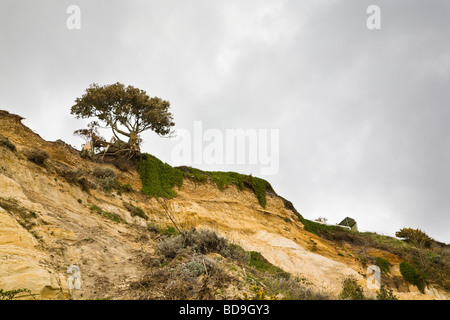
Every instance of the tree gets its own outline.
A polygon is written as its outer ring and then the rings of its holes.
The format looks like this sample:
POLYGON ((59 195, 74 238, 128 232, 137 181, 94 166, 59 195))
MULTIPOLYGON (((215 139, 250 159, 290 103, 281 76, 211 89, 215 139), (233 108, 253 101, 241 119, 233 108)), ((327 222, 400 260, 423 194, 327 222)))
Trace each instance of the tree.
POLYGON ((430 248, 434 240, 425 233, 419 229, 405 228, 404 228, 399 231, 396 232, 396 237, 402 238, 410 242, 414 245, 420 248, 430 248))
POLYGON ((170 103, 158 97, 154 97, 150 98, 145 91, 131 86, 126 86, 121 83, 117 83, 110 85, 100 86, 94 83, 87 88, 85 94, 75 100, 76 104, 71 107, 71 114, 76 115, 77 118, 89 118, 94 117, 105 123, 107 127, 111 128, 116 139, 123 142, 119 136, 121 135, 128 138, 128 145, 131 151, 140 151, 139 143, 140 141, 139 134, 147 130, 152 130, 161 136, 166 136, 172 133, 171 128, 174 124, 172 115, 169 111, 170 103))
POLYGON ((99 125, 97 121, 93 121, 88 124, 88 128, 86 129, 79 129, 75 131, 74 130, 74 135, 76 135, 80 137, 84 140, 85 140, 86 144, 89 144, 89 156, 92 157, 96 151, 98 151, 107 144, 107 143, 104 138, 100 136, 99 131, 98 132, 99 125))

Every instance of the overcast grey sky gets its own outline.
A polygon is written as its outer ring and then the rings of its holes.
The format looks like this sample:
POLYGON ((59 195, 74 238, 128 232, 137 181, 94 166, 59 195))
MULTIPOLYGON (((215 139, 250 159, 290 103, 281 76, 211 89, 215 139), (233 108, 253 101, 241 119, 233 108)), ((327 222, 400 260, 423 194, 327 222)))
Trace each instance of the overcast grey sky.
MULTIPOLYGON (((448 168, 450 161, 449 91, 450 77, 450 1, 280 0, 265 0, 55 1, 0 0, 0 108, 24 116, 26 124, 47 140, 61 139, 79 148, 82 141, 71 133, 88 123, 70 116, 70 107, 91 83, 108 84, 119 82, 135 86, 170 101, 176 124, 175 129, 192 129, 194 121, 201 120, 204 128, 280 129, 280 168, 277 175, 265 177, 279 194, 292 201, 301 214, 310 219, 323 216, 335 224, 347 216, 355 218, 361 229, 392 235, 402 227, 420 228, 435 239, 450 243, 450 174, 448 168), (381 7, 381 30, 368 30, 366 8, 373 3, 381 7), (68 30, 66 8, 73 3, 81 8, 81 30, 68 30)), ((169 163, 174 142, 149 132, 144 134, 143 149, 169 163)), ((200 165, 201 169, 258 173, 254 166, 231 165, 215 166, 200 165)))

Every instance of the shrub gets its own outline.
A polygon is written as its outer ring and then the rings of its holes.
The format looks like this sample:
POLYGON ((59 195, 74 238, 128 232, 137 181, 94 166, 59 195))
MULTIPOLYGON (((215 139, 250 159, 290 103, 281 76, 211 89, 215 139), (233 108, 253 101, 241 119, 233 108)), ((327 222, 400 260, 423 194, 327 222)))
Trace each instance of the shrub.
POLYGON ((392 289, 388 288, 387 289, 385 285, 381 285, 380 289, 381 290, 377 291, 376 299, 379 300, 398 300, 398 299, 394 294, 392 289))
POLYGON ((281 277, 268 277, 263 281, 271 291, 275 293, 281 293, 285 300, 328 300, 332 298, 329 294, 322 291, 318 291, 311 289, 311 287, 303 285, 305 280, 297 277, 291 277, 288 279, 281 277))
POLYGON ((182 237, 178 236, 176 237, 168 237, 163 240, 157 244, 157 250, 160 254, 166 258, 167 258, 173 259, 180 253, 184 246, 182 237))
POLYGON ((94 211, 98 213, 102 213, 102 209, 97 206, 94 204, 92 204, 90 208, 91 211, 94 211))
POLYGON ((113 169, 105 167, 96 167, 93 171, 92 175, 97 178, 101 179, 110 178, 115 179, 117 178, 117 174, 115 173, 113 169))
POLYGON ((168 236, 175 236, 179 235, 179 233, 176 228, 173 227, 169 225, 167 225, 163 228, 157 227, 158 228, 158 232, 163 235, 168 236))
POLYGON ((39 165, 43 165, 45 161, 46 160, 50 157, 49 156, 45 151, 36 149, 36 150, 29 151, 27 154, 27 159, 39 165))
POLYGON ((286 279, 290 278, 290 274, 286 272, 278 267, 268 262, 259 252, 251 251, 250 254, 250 258, 249 265, 257 270, 261 272, 266 272, 286 279))
POLYGON ((365 298, 363 288, 357 283, 356 279, 355 279, 351 277, 344 279, 344 280, 342 284, 342 290, 340 294, 339 295, 339 299, 346 300, 364 300, 365 298))
POLYGON ((117 214, 110 212, 104 211, 100 208, 94 204, 92 206, 91 204, 90 210, 99 214, 106 218, 115 222, 128 224, 128 223, 117 214))
POLYGON ((215 232, 211 230, 196 230, 195 228, 191 228, 188 232, 185 233, 185 246, 190 247, 195 251, 205 254, 212 252, 220 254, 224 257, 228 257, 240 262, 245 263, 249 262, 249 256, 243 249, 236 245, 229 243, 228 240, 220 236, 215 232))
POLYGON ((128 223, 117 214, 110 212, 108 212, 104 211, 103 214, 104 217, 115 222, 122 223, 123 223, 127 224, 128 223))
POLYGON ((14 152, 15 150, 16 152, 16 147, 8 138, 1 136, 0 137, 0 145, 1 145, 5 147, 14 152))
POLYGON ((197 277, 203 274, 210 273, 215 270, 215 262, 206 256, 199 254, 195 254, 190 262, 180 264, 180 268, 184 268, 194 276, 197 277))
POLYGON ((134 204, 124 202, 123 204, 126 209, 130 212, 133 217, 136 216, 138 216, 146 220, 148 220, 148 217, 142 209, 133 205, 134 204))
POLYGON ((124 192, 128 192, 132 191, 132 187, 128 184, 121 184, 115 177, 115 172, 114 175, 103 175, 99 177, 96 178, 98 184, 102 187, 104 191, 109 192, 113 189, 117 190, 118 195, 121 195, 123 191, 124 192))
POLYGON ((186 233, 185 238, 185 242, 186 246, 191 246, 194 250, 205 254, 209 252, 216 252, 218 253, 225 252, 228 246, 228 241, 224 238, 219 236, 216 232, 209 230, 202 230, 198 231, 192 227, 189 232, 186 233))
POLYGON ((425 233, 419 229, 405 228, 404 228, 399 231, 395 233, 396 237, 402 238, 407 241, 418 247, 423 248, 421 247, 430 248, 433 243, 433 239, 430 237, 425 233))
POLYGON ((375 263, 380 269, 382 273, 387 274, 390 272, 390 264, 387 260, 380 257, 377 257, 376 259, 376 263, 375 263))
POLYGON ((416 286, 423 294, 426 283, 425 276, 417 272, 415 268, 405 262, 401 262, 400 267, 400 271, 404 279, 408 282, 416 286))

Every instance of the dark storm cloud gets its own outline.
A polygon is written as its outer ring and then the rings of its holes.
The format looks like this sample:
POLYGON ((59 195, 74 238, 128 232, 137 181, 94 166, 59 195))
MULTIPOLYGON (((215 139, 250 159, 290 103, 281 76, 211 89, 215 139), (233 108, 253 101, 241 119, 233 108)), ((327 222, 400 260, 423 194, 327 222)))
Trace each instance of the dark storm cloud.
MULTIPOLYGON (((334 223, 347 216, 355 218, 362 229, 392 234, 402 227, 419 227, 438 240, 450 242, 449 204, 447 199, 450 177, 447 169, 450 155, 448 119, 450 56, 449 22, 450 5, 449 1, 296 1, 76 1, 82 10, 81 30, 68 31, 65 24, 70 1, 3 1, 0 5, 0 106, 27 118, 26 123, 48 140, 61 138, 73 144, 81 144, 71 133, 84 125, 68 113, 75 98, 92 82, 103 84, 119 81, 139 87, 171 101, 177 127, 191 129, 194 120, 202 120, 205 128, 280 128, 280 170, 278 175, 266 177, 280 194, 293 201, 299 211, 308 219, 324 216, 334 223), (367 7, 372 4, 380 5, 382 19, 381 30, 366 29, 367 7)), ((144 149, 170 162, 171 142, 146 132, 144 149)), ((254 167, 226 166, 220 169, 251 173, 254 167)))

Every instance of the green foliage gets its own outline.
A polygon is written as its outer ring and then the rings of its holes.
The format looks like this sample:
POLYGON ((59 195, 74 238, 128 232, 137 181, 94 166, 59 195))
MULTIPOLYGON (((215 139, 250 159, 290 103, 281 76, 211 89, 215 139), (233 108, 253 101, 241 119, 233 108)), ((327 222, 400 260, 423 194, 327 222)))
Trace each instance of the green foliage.
POLYGON ((377 291, 376 299, 379 300, 398 300, 398 299, 394 294, 392 289, 388 288, 387 289, 385 285, 381 285, 381 287, 379 291, 377 291))
POLYGON ((396 231, 396 236, 400 238, 402 238, 416 246, 422 248, 420 247, 430 248, 433 243, 433 239, 430 237, 425 233, 419 229, 405 228, 404 228, 397 232, 396 231))
POLYGON ((169 225, 166 225, 165 228, 163 228, 159 229, 159 231, 162 235, 169 236, 174 236, 179 235, 179 232, 173 227, 169 225))
POLYGON ((380 257, 377 257, 376 259, 376 263, 375 263, 380 269, 382 273, 387 274, 390 272, 390 264, 387 260, 380 257))
POLYGON ((304 218, 299 215, 300 220, 304 226, 306 230, 316 235, 321 236, 326 235, 324 234, 332 233, 337 230, 337 228, 341 229, 345 232, 349 232, 348 230, 340 228, 339 227, 326 225, 309 220, 304 218))
POLYGON ((138 216, 146 220, 148 220, 148 217, 142 209, 133 205, 134 204, 124 202, 123 204, 126 209, 130 212, 132 216, 138 216))
POLYGON ((144 154, 139 163, 138 168, 143 186, 142 191, 150 197, 164 197, 169 199, 175 197, 176 193, 174 187, 181 187, 183 182, 183 178, 187 178, 200 183, 204 183, 208 181, 214 182, 222 192, 227 185, 235 185, 241 190, 247 187, 253 190, 261 206, 265 209, 266 203, 266 191, 270 186, 267 181, 259 178, 234 172, 209 172, 189 167, 182 167, 174 168, 149 154, 144 154))
POLYGON ((214 182, 222 192, 226 186, 235 185, 239 190, 243 190, 246 187, 251 189, 255 194, 261 206, 265 209, 266 203, 266 191, 270 186, 267 181, 260 178, 254 177, 251 175, 246 175, 234 172, 222 172, 218 171, 216 172, 204 171, 194 168, 183 166, 183 167, 176 168, 180 170, 184 173, 184 176, 194 181, 202 183, 209 181, 214 182))
POLYGON ((118 215, 114 213, 110 212, 104 211, 100 208, 97 206, 93 204, 92 206, 91 204, 90 210, 99 214, 108 219, 118 223, 123 223, 127 224, 127 222, 118 215))
POLYGON ((114 221, 114 222, 123 223, 127 224, 127 222, 118 215, 114 213, 108 212, 103 212, 103 216, 108 219, 114 221))
POLYGON ((404 279, 410 283, 416 286, 423 294, 426 283, 426 280, 424 275, 416 271, 416 269, 407 263, 405 262, 401 262, 400 267, 400 271, 404 279))
POLYGON ((0 136, 0 145, 4 146, 5 147, 14 152, 16 149, 15 145, 7 138, 2 136, 0 136))
POLYGON ((90 208, 90 210, 98 213, 102 213, 102 209, 97 206, 94 204, 92 204, 90 208))
POLYGON ((290 277, 290 274, 284 271, 278 267, 268 262, 259 252, 251 251, 250 253, 250 257, 249 266, 250 266, 261 272, 266 272, 270 274, 276 274, 276 275, 286 279, 290 277))
POLYGON ((251 190, 252 188, 261 206, 264 208, 266 207, 266 197, 267 181, 263 180, 263 179, 251 176, 246 176, 244 181, 246 185, 250 185, 251 190))
POLYGON ((151 197, 162 197, 170 199, 176 196, 176 192, 173 188, 176 186, 181 187, 183 180, 183 173, 149 154, 144 154, 141 159, 138 166, 141 180, 143 185, 142 192, 151 197))
POLYGON ((71 111, 77 118, 88 118, 95 117, 106 124, 107 127, 111 128, 115 137, 119 139, 118 134, 122 135, 129 138, 128 143, 134 148, 138 148, 139 140, 138 135, 142 132, 150 129, 154 131, 159 135, 164 136, 171 133, 171 128, 174 124, 172 115, 169 111, 170 103, 157 97, 150 98, 145 91, 131 86, 126 86, 120 83, 116 83, 111 85, 100 86, 94 83, 89 86, 83 96, 75 100, 76 104, 72 106, 71 111))
POLYGON ((362 287, 357 283, 356 279, 350 277, 345 279, 344 280, 342 284, 342 290, 340 294, 339 295, 339 299, 346 300, 365 300, 364 292, 362 287))

